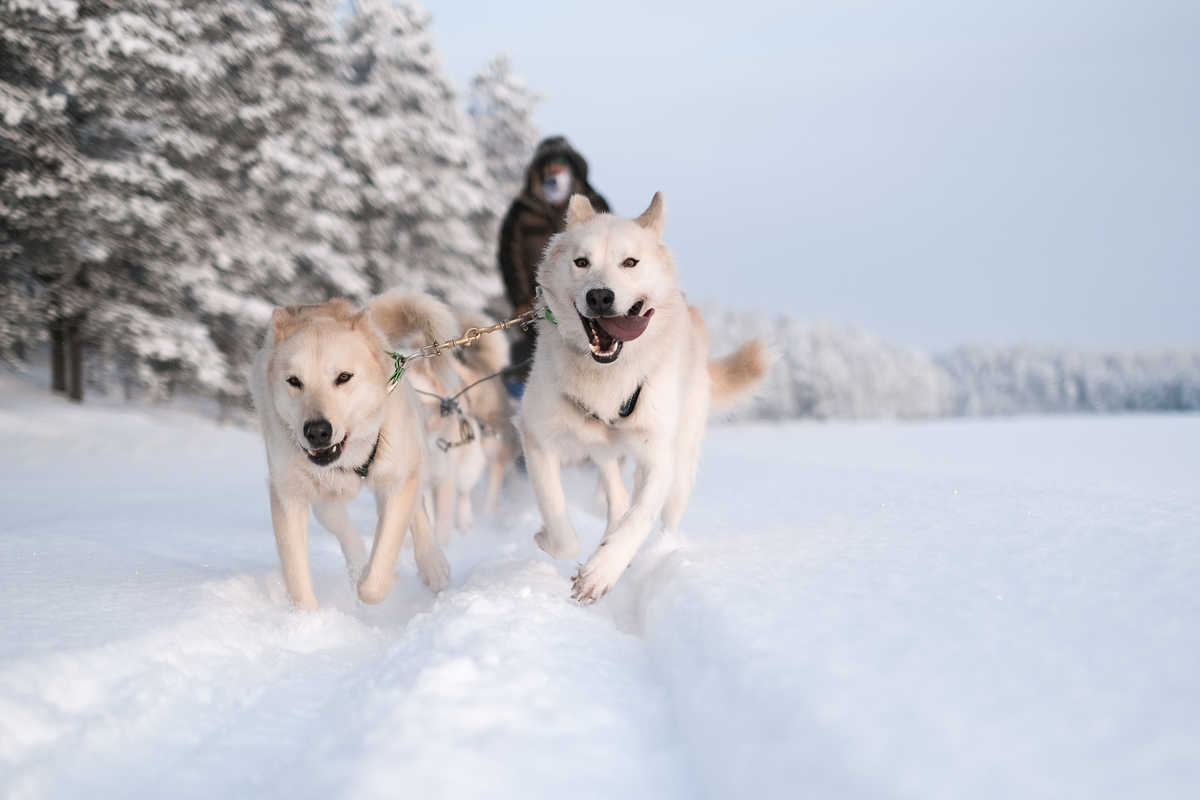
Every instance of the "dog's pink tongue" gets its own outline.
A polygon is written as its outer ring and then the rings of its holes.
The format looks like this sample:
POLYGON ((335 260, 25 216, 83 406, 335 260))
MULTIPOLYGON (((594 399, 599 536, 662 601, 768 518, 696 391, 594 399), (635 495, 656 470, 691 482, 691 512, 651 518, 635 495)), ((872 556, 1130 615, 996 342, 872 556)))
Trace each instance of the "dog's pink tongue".
POLYGON ((655 309, 651 308, 642 315, 598 318, 595 322, 610 336, 621 341, 631 341, 639 337, 646 329, 655 309))

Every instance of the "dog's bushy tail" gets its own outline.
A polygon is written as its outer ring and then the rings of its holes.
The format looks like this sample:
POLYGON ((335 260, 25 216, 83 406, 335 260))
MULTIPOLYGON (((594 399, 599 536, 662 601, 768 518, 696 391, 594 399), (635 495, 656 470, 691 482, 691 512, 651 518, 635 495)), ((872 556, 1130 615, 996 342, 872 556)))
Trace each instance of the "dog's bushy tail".
POLYGON ((764 340, 754 339, 744 344, 732 354, 708 363, 711 385, 712 411, 721 411, 751 394, 775 360, 775 354, 764 340))
MULTIPOLYGON (((473 370, 485 374, 495 373, 507 366, 509 359, 508 340, 502 332, 497 332, 481 338, 471 346, 464 349, 461 353, 463 361, 473 370)), ((482 328, 488 326, 490 322, 478 314, 470 313, 462 313, 457 316, 459 327, 463 332, 472 327, 482 328)))
POLYGON ((391 290, 374 298, 367 308, 373 321, 391 346, 422 345, 455 337, 458 333, 454 315, 446 305, 434 298, 421 293, 402 290, 391 290))
MULTIPOLYGON (((372 321, 384 337, 389 346, 406 352, 417 347, 457 337, 460 333, 453 313, 444 303, 428 295, 417 292, 394 289, 379 295, 371 301, 367 309, 372 321)), ((458 379, 449 362, 439 363, 452 356, 448 353, 432 359, 433 367, 448 387, 457 385, 458 379)))

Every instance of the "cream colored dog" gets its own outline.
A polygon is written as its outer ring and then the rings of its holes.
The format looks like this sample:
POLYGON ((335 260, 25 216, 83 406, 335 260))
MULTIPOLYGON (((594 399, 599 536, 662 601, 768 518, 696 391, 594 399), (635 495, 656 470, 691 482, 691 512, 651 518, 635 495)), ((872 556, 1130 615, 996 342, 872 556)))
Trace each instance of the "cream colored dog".
POLYGON ((432 495, 435 533, 440 544, 444 546, 449 543, 452 530, 468 531, 473 525, 470 493, 483 475, 486 458, 483 447, 480 426, 473 414, 472 398, 466 394, 454 398, 462 386, 459 361, 448 353, 438 358, 413 362, 406 374, 406 380, 416 390, 423 408, 430 454, 428 483, 432 495), (455 406, 444 409, 441 398, 452 398, 455 406), (451 374, 444 374, 447 367, 451 374))
MULTIPOLYGON (((500 489, 509 466, 513 464, 519 453, 519 442, 511 420, 515 410, 502 377, 498 375, 509 363, 507 341, 501 334, 482 337, 476 344, 455 352, 458 359, 455 368, 465 386, 474 385, 464 396, 469 396, 472 417, 479 422, 482 447, 486 459, 487 481, 484 507, 487 514, 494 515, 498 508, 500 489)), ((460 328, 485 327, 489 322, 475 315, 459 314, 460 328)), ((465 509, 470 513, 469 497, 465 509)))
MULTIPOLYGON (((487 471, 485 509, 490 514, 495 513, 505 472, 518 454, 518 444, 512 422, 513 406, 499 374, 508 362, 506 338, 493 334, 446 355, 442 366, 450 365, 458 380, 450 386, 432 368, 430 360, 414 362, 406 377, 417 390, 426 415, 426 425, 431 437, 431 482, 436 534, 443 545, 448 542, 452 525, 463 533, 473 528, 474 514, 471 493, 487 471), (455 405, 444 414, 440 398, 452 398, 455 405)), ((458 329, 485 328, 489 322, 475 314, 461 313, 457 315, 458 329)))
POLYGON ((262 424, 270 473, 270 500, 273 524, 284 580, 292 603, 303 608, 317 608, 308 559, 308 518, 310 505, 320 522, 337 537, 352 575, 358 578, 358 595, 365 603, 379 603, 391 590, 399 550, 411 525, 417 567, 422 580, 435 592, 448 584, 449 568, 418 500, 425 475, 427 455, 420 404, 405 380, 390 393, 387 389, 394 365, 387 353, 396 342, 415 333, 427 343, 453 336, 454 318, 441 303, 422 295, 391 292, 377 298, 361 311, 342 298, 321 305, 277 308, 250 376, 252 393, 262 424), (365 487, 375 493, 379 521, 369 561, 365 555, 362 540, 349 519, 345 505, 365 487))
POLYGON ((725 403, 750 390, 765 373, 771 359, 764 342, 753 340, 722 361, 710 362, 707 332, 699 312, 688 306, 678 283, 675 261, 662 241, 664 216, 662 196, 656 193, 648 209, 634 221, 595 212, 586 197, 573 195, 566 211, 566 229, 551 239, 538 274, 545 302, 557 323, 540 319, 536 353, 518 417, 527 466, 545 526, 534 537, 540 547, 555 558, 574 558, 580 546, 568 516, 560 473, 563 464, 590 458, 598 466, 608 499, 606 532, 597 550, 580 568, 573 582, 573 598, 592 603, 612 588, 660 517, 668 535, 676 534, 693 485, 711 403, 725 403), (630 456, 637 466, 632 505, 621 477, 619 457, 630 456))

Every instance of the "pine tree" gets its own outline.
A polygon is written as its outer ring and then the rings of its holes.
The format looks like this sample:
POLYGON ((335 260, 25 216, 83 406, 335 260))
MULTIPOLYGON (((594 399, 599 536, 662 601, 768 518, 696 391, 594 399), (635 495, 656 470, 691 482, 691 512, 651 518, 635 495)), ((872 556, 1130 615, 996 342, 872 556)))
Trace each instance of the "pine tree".
POLYGON ((123 389, 126 395, 165 399, 180 389, 216 394, 228 388, 222 355, 185 301, 188 278, 207 257, 215 221, 209 212, 220 196, 219 185, 195 169, 215 149, 212 137, 195 128, 186 102, 223 78, 194 47, 201 34, 193 9, 165 0, 105 1, 86 0, 79 5, 80 31, 64 70, 73 133, 87 170, 76 203, 87 247, 83 269, 89 304, 84 333, 98 363, 89 373, 91 382, 123 389))
POLYGON ((362 177, 364 204, 360 222, 369 268, 387 287, 396 285, 428 291, 464 309, 479 309, 501 289, 492 261, 493 235, 497 217, 496 190, 485 170, 479 147, 442 67, 429 29, 430 17, 418 4, 394 4, 385 0, 359 0, 345 28, 349 98, 357 117, 343 144, 348 158, 362 177))
POLYGON ((512 73, 510 60, 505 56, 497 56, 472 80, 468 109, 489 173, 500 194, 500 204, 506 204, 522 190, 528 165, 539 137, 538 131, 532 119, 533 110, 540 98, 526 87, 521 79, 512 73))
POLYGON ((378 287, 362 254, 356 224, 362 197, 359 174, 347 165, 340 144, 351 121, 341 74, 341 49, 333 24, 333 5, 322 0, 255 5, 235 18, 224 14, 219 24, 238 45, 221 49, 219 56, 226 60, 226 89, 233 102, 214 116, 224 128, 219 136, 229 150, 225 160, 237 167, 221 178, 228 206, 237 209, 236 218, 223 225, 212 247, 212 260, 190 285, 188 294, 231 366, 229 381, 237 388, 232 400, 246 402, 245 370, 273 305, 316 302, 338 295, 361 301, 378 287))
MULTIPOLYGON (((333 3, 297 0, 272 5, 281 46, 256 66, 276 106, 271 117, 271 128, 259 143, 247 179, 255 217, 272 239, 262 243, 274 253, 286 253, 293 270, 291 277, 308 291, 342 295, 361 300, 376 288, 366 272, 354 226, 360 203, 360 176, 348 166, 341 154, 341 142, 351 124, 342 81, 340 44, 333 26, 333 3)), ((298 298, 311 303, 315 298, 310 296, 298 298)))
POLYGON ((134 396, 165 399, 180 391, 197 392, 231 403, 246 402, 245 370, 272 306, 344 295, 356 300, 393 285, 429 290, 463 308, 478 308, 500 288, 491 263, 495 220, 504 202, 487 170, 471 124, 458 106, 431 42, 428 14, 416 6, 364 0, 340 37, 334 22, 334 0, 197 0, 184 4, 168 0, 0 0, 4 24, 0 37, 0 159, 0 264, 4 265, 0 358, 25 359, 50 330, 88 344, 90 382, 134 396))
POLYGON ((71 40, 77 21, 75 4, 24 0, 0 0, 0 359, 19 362, 28 359, 51 331, 53 341, 54 389, 66 389, 62 321, 78 316, 82 309, 76 289, 80 261, 78 251, 83 242, 78 232, 75 202, 84 169, 72 138, 67 111, 68 96, 62 84, 63 60, 71 53, 71 40))

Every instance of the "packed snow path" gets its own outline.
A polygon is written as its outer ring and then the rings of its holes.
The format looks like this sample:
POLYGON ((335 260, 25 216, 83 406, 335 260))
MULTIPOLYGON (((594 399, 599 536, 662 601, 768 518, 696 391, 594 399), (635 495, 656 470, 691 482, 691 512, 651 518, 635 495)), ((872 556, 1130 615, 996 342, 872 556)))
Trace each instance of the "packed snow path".
MULTIPOLYGON (((288 611, 270 529, 261 443, 253 431, 223 428, 181 413, 70 406, 10 377, 0 377, 0 434, 9 451, 0 467, 5 503, 0 529, 0 797, 171 796, 637 798, 710 797, 1182 797, 1200 785, 1200 417, 1182 416, 885 424, 716 427, 711 433, 681 552, 646 554, 609 598, 585 609, 567 600, 572 564, 550 562, 530 541, 538 520, 524 481, 513 479, 502 515, 452 543, 453 586, 437 599, 422 588, 406 552, 397 591, 379 608, 356 603, 333 538, 313 523, 311 543, 321 611, 288 611)), ((573 515, 589 548, 602 531, 587 475, 573 480, 573 515)), ((369 533, 373 507, 365 501, 354 508, 361 529, 369 533)))

